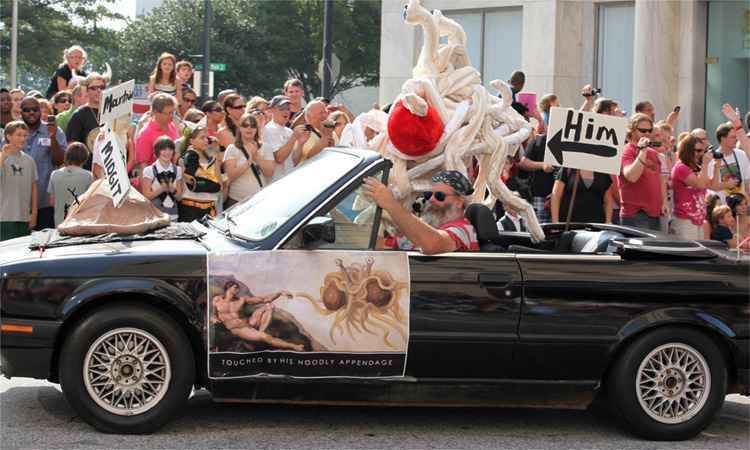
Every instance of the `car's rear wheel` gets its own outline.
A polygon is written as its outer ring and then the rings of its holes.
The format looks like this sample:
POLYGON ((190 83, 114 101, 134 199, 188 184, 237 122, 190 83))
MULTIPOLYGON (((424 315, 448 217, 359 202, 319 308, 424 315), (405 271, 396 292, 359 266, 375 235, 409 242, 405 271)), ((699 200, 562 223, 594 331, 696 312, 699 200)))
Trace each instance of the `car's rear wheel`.
POLYGON ((122 304, 102 308, 80 321, 64 342, 60 357, 60 383, 69 403, 84 420, 101 431, 117 433, 149 433, 161 427, 179 411, 189 396, 195 376, 195 369, 192 348, 185 334, 175 322, 161 311, 147 306, 131 304, 122 304))
POLYGON ((648 439, 659 440, 682 440, 691 438, 707 427, 723 404, 727 382, 726 363, 720 350, 711 338, 697 330, 681 327, 670 327, 656 330, 636 339, 621 355, 610 372, 608 383, 608 395, 615 414, 626 427, 635 434, 648 439))

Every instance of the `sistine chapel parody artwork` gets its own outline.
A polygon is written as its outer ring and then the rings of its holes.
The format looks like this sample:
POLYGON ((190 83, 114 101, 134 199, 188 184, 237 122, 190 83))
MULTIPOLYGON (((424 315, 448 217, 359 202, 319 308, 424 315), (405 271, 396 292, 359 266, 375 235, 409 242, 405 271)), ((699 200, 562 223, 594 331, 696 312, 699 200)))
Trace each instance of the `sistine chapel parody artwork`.
POLYGON ((234 254, 210 254, 208 260, 208 308, 207 312, 209 373, 212 378, 232 378, 256 376, 285 376, 305 378, 326 377, 386 377, 403 376, 409 337, 409 268, 406 254, 401 252, 260 251, 234 254))

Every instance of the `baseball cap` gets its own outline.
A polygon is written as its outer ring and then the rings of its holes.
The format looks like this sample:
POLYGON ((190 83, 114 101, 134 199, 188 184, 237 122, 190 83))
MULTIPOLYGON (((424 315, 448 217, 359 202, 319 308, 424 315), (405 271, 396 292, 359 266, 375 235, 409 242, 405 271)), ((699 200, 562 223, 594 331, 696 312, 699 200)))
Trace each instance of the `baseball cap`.
POLYGON ((277 95, 272 98, 269 103, 269 108, 273 108, 282 106, 287 105, 291 103, 288 97, 283 95, 277 95))

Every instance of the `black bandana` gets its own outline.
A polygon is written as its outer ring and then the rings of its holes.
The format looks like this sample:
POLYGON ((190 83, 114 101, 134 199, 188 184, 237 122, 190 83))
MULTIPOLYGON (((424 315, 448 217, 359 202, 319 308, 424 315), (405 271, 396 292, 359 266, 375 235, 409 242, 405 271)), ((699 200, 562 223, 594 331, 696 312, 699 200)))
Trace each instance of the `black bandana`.
POLYGON ((471 195, 474 191, 472 186, 467 177, 458 171, 450 170, 446 170, 435 173, 430 180, 434 183, 444 183, 452 187, 459 195, 471 195))

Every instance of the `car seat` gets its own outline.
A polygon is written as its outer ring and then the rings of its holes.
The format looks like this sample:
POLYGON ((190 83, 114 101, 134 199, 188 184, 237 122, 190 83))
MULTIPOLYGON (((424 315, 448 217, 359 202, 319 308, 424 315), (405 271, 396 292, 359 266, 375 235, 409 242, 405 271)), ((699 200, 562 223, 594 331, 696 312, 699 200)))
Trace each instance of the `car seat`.
POLYGON ((503 245, 503 241, 498 231, 494 215, 488 207, 479 203, 475 203, 468 205, 465 211, 465 216, 472 224, 476 232, 479 245, 481 251, 493 252, 506 251, 508 246, 503 245))

